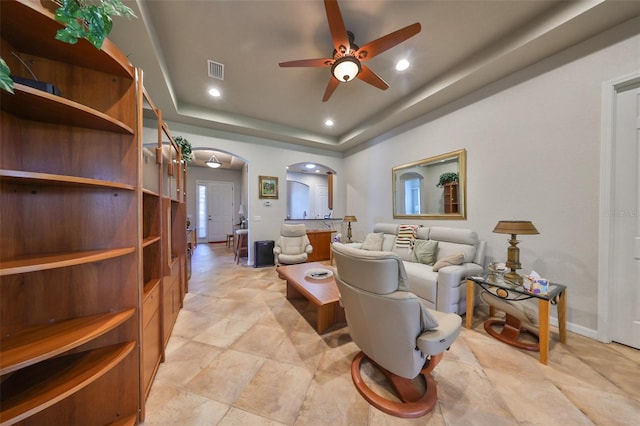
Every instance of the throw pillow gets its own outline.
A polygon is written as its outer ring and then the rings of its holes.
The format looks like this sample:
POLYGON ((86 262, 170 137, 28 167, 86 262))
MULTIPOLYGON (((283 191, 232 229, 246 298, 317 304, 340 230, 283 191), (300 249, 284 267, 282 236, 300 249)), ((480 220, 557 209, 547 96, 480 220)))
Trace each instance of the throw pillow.
POLYGON ((461 252, 456 254, 446 257, 437 261, 433 266, 432 271, 436 272, 440 269, 447 266, 458 265, 462 264, 464 261, 464 253, 461 252))
POLYGON ((369 233, 365 238, 364 242, 362 244, 361 249, 365 250, 374 251, 381 251, 382 247, 383 240, 384 234, 382 233, 369 233))
POLYGON ((417 262, 433 266, 436 261, 437 257, 437 253, 438 241, 434 240, 421 240, 417 239, 414 244, 413 251, 413 262, 417 262))

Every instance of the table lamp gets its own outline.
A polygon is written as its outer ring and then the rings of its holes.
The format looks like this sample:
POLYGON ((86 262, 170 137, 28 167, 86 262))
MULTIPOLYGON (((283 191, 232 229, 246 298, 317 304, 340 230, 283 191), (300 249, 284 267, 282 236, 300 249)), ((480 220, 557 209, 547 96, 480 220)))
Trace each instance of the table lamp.
POLYGON ((525 235, 530 235, 539 234, 538 230, 534 226, 531 221, 506 221, 500 220, 493 231, 494 233, 511 234, 510 245, 508 248, 508 253, 506 267, 511 269, 504 276, 507 280, 521 284, 523 283, 523 278, 515 271, 522 268, 519 257, 519 249, 516 245, 520 242, 516 239, 516 234, 525 235))
POLYGON ((347 242, 350 243, 352 242, 352 234, 351 223, 353 222, 357 222, 357 218, 356 217, 351 215, 352 216, 344 216, 343 221, 348 223, 347 236, 347 242))

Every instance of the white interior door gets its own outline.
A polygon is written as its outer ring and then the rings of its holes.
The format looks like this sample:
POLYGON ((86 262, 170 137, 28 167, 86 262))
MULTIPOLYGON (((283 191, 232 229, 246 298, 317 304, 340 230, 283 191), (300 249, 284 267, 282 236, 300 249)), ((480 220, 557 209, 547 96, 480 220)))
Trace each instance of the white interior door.
POLYGON ((229 182, 207 182, 208 227, 207 238, 209 242, 219 242, 226 241, 226 235, 232 232, 233 228, 233 183, 229 182))
POLYGON ((613 305, 611 340, 640 349, 640 171, 640 87, 636 87, 619 92, 616 97, 614 164, 613 176, 614 180, 613 237, 613 249, 612 264, 613 278, 612 283, 613 305))

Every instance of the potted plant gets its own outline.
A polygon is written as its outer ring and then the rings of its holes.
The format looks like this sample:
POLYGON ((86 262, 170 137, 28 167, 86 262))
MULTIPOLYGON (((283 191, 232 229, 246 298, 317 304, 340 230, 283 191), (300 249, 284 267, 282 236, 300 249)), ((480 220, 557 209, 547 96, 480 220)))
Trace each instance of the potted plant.
MULTIPOLYGON (((119 16, 136 17, 132 9, 123 4, 122 0, 54 0, 59 6, 55 12, 55 19, 66 26, 56 32, 55 39, 74 45, 80 38, 84 38, 98 49, 102 47, 103 42, 112 29, 112 16, 119 16)), ((13 93, 13 82, 11 78, 9 68, 4 60, 0 57, 0 89, 13 93)))
POLYGON ((439 178, 439 182, 436 185, 436 187, 443 187, 445 184, 459 181, 459 176, 457 172, 446 172, 441 174, 439 178))
POLYGON ((176 143, 180 149, 181 151, 182 156, 185 161, 189 161, 191 160, 192 148, 190 142, 185 138, 181 136, 175 136, 177 137, 173 137, 173 139, 176 143))

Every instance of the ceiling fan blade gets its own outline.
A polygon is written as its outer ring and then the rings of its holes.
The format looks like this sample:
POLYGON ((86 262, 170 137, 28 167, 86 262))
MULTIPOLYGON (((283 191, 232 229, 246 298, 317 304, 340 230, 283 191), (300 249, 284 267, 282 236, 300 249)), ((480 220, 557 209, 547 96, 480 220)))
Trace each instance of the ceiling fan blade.
POLYGON ((345 25, 338 5, 337 0, 325 0, 324 2, 329 26, 335 50, 342 53, 347 53, 350 47, 349 39, 345 25))
POLYGON ((325 58, 320 58, 322 59, 317 59, 297 60, 278 63, 280 67, 327 67, 332 65, 335 59, 325 58))
POLYGON ((329 99, 337 87, 340 83, 340 81, 334 77, 332 75, 330 79, 325 91, 322 101, 325 102, 329 99))
POLYGON ((421 27, 420 23, 415 23, 413 24, 398 30, 379 38, 359 48, 355 56, 362 62, 370 59, 401 43, 411 37, 417 34, 421 31, 421 27))
POLYGON ((361 72, 357 76, 357 78, 366 82, 382 90, 385 90, 389 88, 388 84, 374 72, 369 68, 364 65, 361 65, 361 72))

